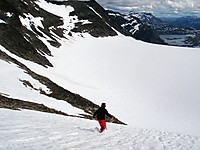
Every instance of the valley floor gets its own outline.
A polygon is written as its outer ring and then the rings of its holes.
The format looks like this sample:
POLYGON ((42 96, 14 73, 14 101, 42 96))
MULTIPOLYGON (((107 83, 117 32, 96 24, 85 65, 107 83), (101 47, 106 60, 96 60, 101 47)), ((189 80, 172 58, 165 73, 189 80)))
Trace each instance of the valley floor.
POLYGON ((149 130, 145 129, 141 129, 128 126, 119 125, 108 123, 108 130, 102 133, 98 133, 95 128, 98 127, 98 123, 93 120, 88 120, 77 118, 69 117, 58 115, 25 110, 19 111, 10 110, 6 109, 0 109, 0 132, 1 130, 0 139, 0 150, 27 150, 31 149, 35 150, 37 149, 44 150, 48 149, 49 150, 82 150, 97 149, 116 150, 120 149, 133 150, 200 150, 200 137, 191 136, 187 135, 181 135, 173 133, 149 130))

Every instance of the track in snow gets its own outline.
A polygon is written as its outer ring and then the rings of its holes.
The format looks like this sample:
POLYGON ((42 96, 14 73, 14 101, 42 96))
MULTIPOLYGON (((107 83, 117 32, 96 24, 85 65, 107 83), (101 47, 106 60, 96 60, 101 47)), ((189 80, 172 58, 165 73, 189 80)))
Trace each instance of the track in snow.
POLYGON ((112 124, 108 123, 108 130, 102 133, 98 133, 95 129, 98 125, 97 121, 83 120, 85 119, 66 117, 57 115, 25 110, 21 111, 16 111, 4 109, 0 109, 0 132, 1 130, 0 139, 0 149, 3 150, 22 150, 37 149, 44 150, 48 149, 49 150, 72 150, 105 149, 110 150, 108 149, 145 150, 200 150, 200 137, 195 137, 187 135, 179 135, 174 133, 170 133, 158 131, 153 131, 145 129, 140 129, 127 126, 112 124))

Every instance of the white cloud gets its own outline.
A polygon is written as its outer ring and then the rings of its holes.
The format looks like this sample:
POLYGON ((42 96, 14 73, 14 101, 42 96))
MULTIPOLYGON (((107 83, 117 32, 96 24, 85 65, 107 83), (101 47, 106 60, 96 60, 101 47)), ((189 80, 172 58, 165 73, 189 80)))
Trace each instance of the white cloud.
POLYGON ((194 0, 117 0, 113 1, 107 0, 97 0, 97 2, 101 4, 104 8, 117 10, 119 11, 126 12, 130 11, 141 12, 152 12, 154 15, 159 16, 164 16, 168 15, 173 16, 181 16, 192 15, 196 15, 200 16, 200 10, 199 12, 200 6, 200 1, 194 0))

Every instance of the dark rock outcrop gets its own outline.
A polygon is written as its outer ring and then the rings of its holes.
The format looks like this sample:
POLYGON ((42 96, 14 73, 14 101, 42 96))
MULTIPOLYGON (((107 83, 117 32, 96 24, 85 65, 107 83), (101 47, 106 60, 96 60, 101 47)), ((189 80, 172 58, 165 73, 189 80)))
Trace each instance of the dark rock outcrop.
POLYGON ((144 41, 150 43, 160 44, 167 45, 159 36, 158 32, 153 29, 152 27, 144 23, 138 18, 130 14, 126 15, 117 12, 111 11, 109 9, 108 13, 114 22, 115 22, 123 28, 124 34, 135 38, 136 39, 144 41))
POLYGON ((60 111, 58 111, 52 108, 50 108, 42 104, 35 103, 26 101, 18 100, 19 99, 8 98, 4 96, 3 97, 0 93, 0 108, 4 108, 16 110, 25 109, 39 111, 44 112, 57 114, 66 116, 70 116, 68 114, 60 111))

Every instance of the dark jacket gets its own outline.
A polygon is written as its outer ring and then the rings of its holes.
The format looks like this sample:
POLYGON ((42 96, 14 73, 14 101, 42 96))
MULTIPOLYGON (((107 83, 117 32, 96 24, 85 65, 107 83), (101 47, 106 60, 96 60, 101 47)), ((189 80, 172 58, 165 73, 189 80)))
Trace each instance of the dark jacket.
POLYGON ((97 119, 100 120, 105 120, 105 115, 110 116, 108 117, 112 118, 112 115, 108 113, 108 111, 104 108, 106 107, 101 107, 94 113, 93 117, 95 117, 97 114, 97 119))

